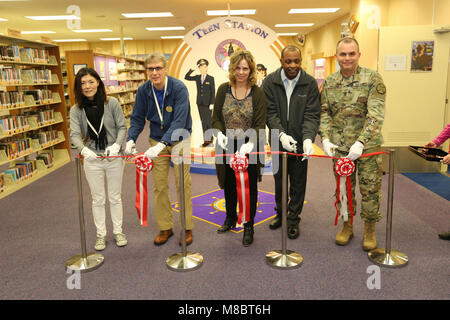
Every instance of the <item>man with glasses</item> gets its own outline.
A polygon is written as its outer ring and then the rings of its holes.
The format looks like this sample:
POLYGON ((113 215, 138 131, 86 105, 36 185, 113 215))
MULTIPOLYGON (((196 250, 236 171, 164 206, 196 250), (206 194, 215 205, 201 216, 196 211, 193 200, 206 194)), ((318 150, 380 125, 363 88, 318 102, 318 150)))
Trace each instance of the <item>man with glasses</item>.
MULTIPOLYGON (((168 178, 171 160, 170 155, 177 150, 189 153, 192 122, 190 112, 189 94, 185 85, 179 80, 167 75, 168 71, 166 58, 161 53, 154 53, 145 60, 149 80, 140 86, 137 92, 135 103, 131 117, 125 153, 130 154, 135 153, 136 140, 144 127, 146 118, 149 122, 150 132, 149 142, 151 147, 143 154, 154 162, 152 173, 154 187, 153 193, 155 208, 155 216, 159 232, 154 241, 154 245, 163 245, 173 234, 173 225, 172 210, 169 197, 169 185, 168 178)), ((186 225, 186 245, 192 244, 192 232, 193 226, 191 192, 191 181, 189 159, 183 161, 184 169, 184 190, 186 225)), ((174 160, 174 172, 178 194, 180 189, 178 163, 174 160)), ((181 246, 181 235, 179 242, 181 246)))
MULTIPOLYGON (((316 80, 311 76, 301 69, 301 53, 299 48, 291 45, 284 48, 281 53, 281 67, 267 76, 262 83, 267 102, 267 112, 266 123, 271 131, 271 137, 278 137, 276 141, 272 138, 271 145, 272 151, 285 151, 293 153, 302 153, 306 155, 314 154, 313 142, 318 130, 320 115, 320 97, 316 80), (282 148, 278 148, 280 141, 282 148), (302 144, 297 147, 297 143, 302 144)), ((287 172, 290 184, 288 210, 287 214, 288 234, 289 239, 296 239, 299 235, 299 224, 305 196, 307 177, 307 158, 300 159, 296 156, 288 156, 287 163, 287 172)), ((276 229, 280 227, 282 222, 281 217, 282 169, 281 155, 272 154, 273 159, 279 166, 273 166, 275 183, 276 216, 269 225, 270 229, 276 229)))
MULTIPOLYGON (((185 80, 192 81, 196 81, 197 92, 197 96, 196 100, 204 134, 211 126, 211 114, 210 105, 214 104, 215 94, 215 86, 214 77, 207 74, 209 62, 205 59, 199 59, 196 66, 197 66, 200 72, 200 75, 191 75, 194 71, 195 68, 191 68, 185 75, 185 80)), ((212 143, 211 139, 204 137, 204 142, 201 147, 205 147, 212 143)))

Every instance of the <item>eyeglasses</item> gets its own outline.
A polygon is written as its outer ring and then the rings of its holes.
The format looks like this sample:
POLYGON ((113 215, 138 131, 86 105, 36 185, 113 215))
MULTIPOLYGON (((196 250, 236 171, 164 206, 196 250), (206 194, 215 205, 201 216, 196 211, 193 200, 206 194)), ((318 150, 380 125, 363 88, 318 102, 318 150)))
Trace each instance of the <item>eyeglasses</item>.
POLYGON ((148 72, 149 71, 151 73, 155 71, 157 72, 161 72, 164 68, 164 67, 157 66, 159 67, 148 67, 146 68, 148 72))
POLYGON ((207 65, 204 63, 202 63, 198 65, 198 67, 205 66, 207 65))

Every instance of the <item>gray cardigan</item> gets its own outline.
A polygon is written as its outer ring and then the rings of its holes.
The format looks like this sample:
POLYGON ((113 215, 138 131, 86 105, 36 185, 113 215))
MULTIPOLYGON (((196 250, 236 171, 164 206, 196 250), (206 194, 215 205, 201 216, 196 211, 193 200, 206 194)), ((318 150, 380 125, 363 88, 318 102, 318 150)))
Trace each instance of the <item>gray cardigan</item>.
MULTIPOLYGON (((108 97, 104 110, 104 125, 109 146, 115 143, 122 145, 126 137, 127 130, 125 117, 117 99, 113 97, 108 97)), ((95 152, 103 154, 104 150, 95 150, 95 141, 89 139, 85 145, 84 141, 88 136, 88 127, 86 115, 83 109, 80 109, 76 103, 70 110, 70 138, 71 142, 80 152, 86 146, 95 152)))

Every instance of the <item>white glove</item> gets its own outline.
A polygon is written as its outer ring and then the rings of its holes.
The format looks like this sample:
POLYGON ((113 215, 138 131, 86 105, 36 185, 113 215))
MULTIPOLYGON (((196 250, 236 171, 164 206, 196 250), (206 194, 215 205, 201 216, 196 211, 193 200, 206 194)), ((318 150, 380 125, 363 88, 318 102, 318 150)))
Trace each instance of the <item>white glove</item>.
POLYGON ((305 155, 302 159, 302 161, 308 159, 309 157, 307 156, 312 155, 313 155, 315 151, 313 146, 312 143, 311 139, 305 139, 303 142, 303 152, 305 155))
POLYGON ((151 147, 144 153, 146 157, 150 160, 153 158, 157 157, 160 152, 165 148, 165 144, 158 142, 159 143, 152 147, 151 147))
POLYGON ((254 145, 252 142, 248 142, 244 144, 240 147, 239 153, 243 155, 249 154, 253 149, 254 145))
POLYGON ((96 161, 97 159, 97 154, 91 150, 87 147, 84 147, 81 152, 81 155, 85 157, 83 158, 87 161, 96 161))
POLYGON ((220 130, 217 135, 217 143, 222 149, 227 150, 227 148, 226 146, 228 142, 228 139, 220 130))
POLYGON ((119 144, 115 143, 114 144, 106 148, 105 151, 106 156, 118 156, 119 152, 120 152, 121 146, 119 144))
POLYGON ((126 149, 125 147, 124 153, 127 155, 131 155, 137 153, 136 148, 135 142, 133 140, 129 140, 126 144, 126 149))
POLYGON ((364 147, 364 146, 361 142, 357 141, 350 147, 349 153, 346 157, 351 160, 354 161, 359 158, 362 154, 364 147))
POLYGON ((282 132, 279 138, 283 148, 287 151, 290 152, 296 152, 297 145, 297 141, 295 140, 290 136, 282 132))
POLYGON ((335 153, 335 149, 339 148, 338 147, 338 146, 333 144, 328 140, 330 139, 324 139, 322 142, 325 154, 330 157, 334 157, 335 153))

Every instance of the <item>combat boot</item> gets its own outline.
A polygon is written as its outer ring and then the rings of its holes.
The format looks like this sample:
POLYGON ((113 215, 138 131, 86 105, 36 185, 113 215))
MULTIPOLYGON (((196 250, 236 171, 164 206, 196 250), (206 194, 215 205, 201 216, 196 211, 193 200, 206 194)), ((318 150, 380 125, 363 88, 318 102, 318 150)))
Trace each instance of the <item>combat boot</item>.
POLYGON ((336 244, 341 245, 343 246, 348 244, 350 240, 353 236, 353 227, 349 221, 344 221, 343 223, 343 227, 336 237, 336 244))
POLYGON ((376 248, 377 248, 377 244, 375 232, 375 226, 376 222, 365 222, 364 225, 363 247, 363 250, 368 251, 372 250, 376 248))

